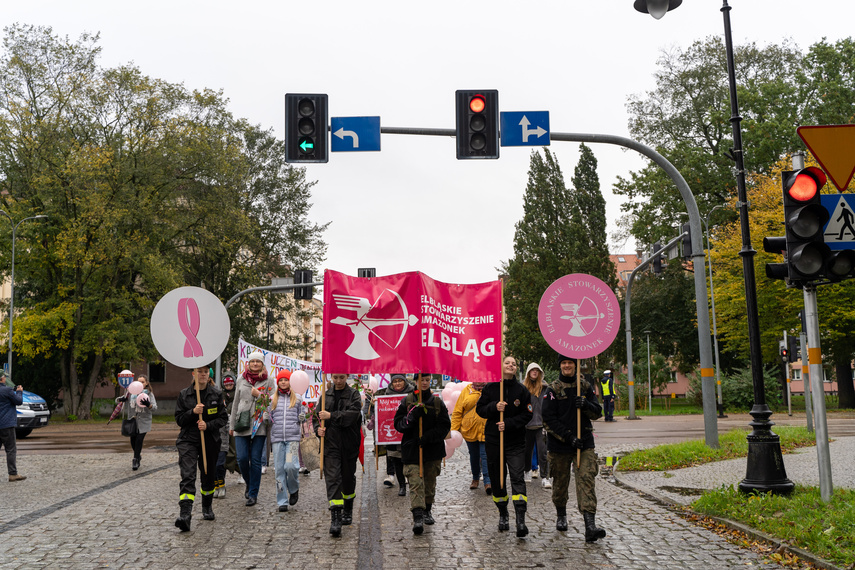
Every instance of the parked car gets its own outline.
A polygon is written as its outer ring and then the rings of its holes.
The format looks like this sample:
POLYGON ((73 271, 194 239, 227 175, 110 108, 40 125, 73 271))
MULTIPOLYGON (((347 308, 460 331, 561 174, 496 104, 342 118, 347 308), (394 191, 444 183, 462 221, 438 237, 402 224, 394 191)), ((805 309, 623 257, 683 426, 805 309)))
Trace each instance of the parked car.
POLYGON ((40 396, 32 392, 24 390, 22 395, 23 403, 17 407, 17 417, 16 438, 25 438, 31 433, 33 429, 48 425, 51 414, 46 401, 40 396))

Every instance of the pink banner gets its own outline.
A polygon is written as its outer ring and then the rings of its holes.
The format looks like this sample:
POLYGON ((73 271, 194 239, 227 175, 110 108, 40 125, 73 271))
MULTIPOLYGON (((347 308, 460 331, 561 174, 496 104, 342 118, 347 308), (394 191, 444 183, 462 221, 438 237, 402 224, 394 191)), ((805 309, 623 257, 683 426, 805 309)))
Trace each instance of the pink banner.
POLYGON ((463 380, 499 381, 501 377, 501 281, 469 285, 454 285, 438 282, 419 272, 413 272, 373 278, 352 277, 339 272, 327 270, 324 277, 324 338, 322 359, 324 372, 356 374, 376 372, 424 372, 447 375, 463 380))
POLYGON ((400 444, 402 439, 402 434, 394 428, 394 418, 401 401, 405 398, 406 394, 398 395, 383 395, 375 397, 375 445, 391 445, 400 444))

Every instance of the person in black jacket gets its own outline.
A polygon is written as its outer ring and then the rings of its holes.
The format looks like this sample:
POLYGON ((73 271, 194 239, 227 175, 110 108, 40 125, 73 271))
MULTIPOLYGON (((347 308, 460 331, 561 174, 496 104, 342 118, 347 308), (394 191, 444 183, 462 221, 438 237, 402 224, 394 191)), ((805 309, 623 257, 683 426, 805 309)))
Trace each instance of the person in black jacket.
POLYGON ((331 515, 330 534, 337 538, 341 533, 341 525, 352 525, 352 515, 355 496, 356 479, 355 474, 361 439, 361 415, 362 401, 358 391, 347 385, 347 374, 331 374, 332 386, 328 387, 325 395, 324 406, 312 420, 318 437, 324 437, 323 469, 331 515), (325 421, 324 427, 320 427, 320 419, 325 421))
POLYGON ((530 393, 516 378, 517 367, 516 360, 510 356, 506 356, 503 361, 503 393, 500 399, 500 382, 491 382, 484 388, 476 407, 476 413, 486 419, 485 434, 485 444, 489 474, 492 485, 492 496, 500 514, 498 526, 499 532, 509 530, 507 485, 504 479, 505 473, 510 475, 516 519, 516 535, 521 538, 529 534, 525 522, 527 503, 526 487, 524 478, 525 462, 525 441, 526 425, 531 421, 533 413, 530 393), (499 433, 504 432, 504 468, 502 479, 499 478, 500 458, 499 433), (500 415, 504 411, 504 418, 500 415))
POLYGON ((435 523, 432 512, 436 489, 436 480, 441 472, 442 460, 446 454, 444 441, 450 430, 451 422, 447 408, 441 398, 432 393, 430 389, 430 375, 425 373, 416 373, 414 379, 417 389, 403 399, 396 412, 394 420, 395 429, 403 434, 401 446, 401 452, 405 475, 409 483, 414 534, 421 535, 425 524, 431 525, 435 523), (420 476, 420 464, 424 475, 420 476))
POLYGON ((602 417, 602 410, 590 380, 579 378, 581 396, 577 396, 577 360, 571 357, 558 356, 559 378, 549 386, 544 397, 543 408, 543 423, 548 435, 548 459, 553 480, 552 499, 557 511, 556 530, 567 531, 566 506, 569 496, 569 486, 572 468, 576 471, 575 483, 578 508, 584 518, 586 542, 593 542, 606 536, 605 530, 596 527, 595 516, 597 505, 595 478, 598 472, 597 456, 595 450, 592 421, 602 417), (577 410, 581 411, 581 434, 577 433, 577 410), (576 462, 577 450, 581 450, 579 463, 576 462))
POLYGON ((222 394, 211 381, 209 366, 202 366, 193 370, 194 383, 180 392, 176 402, 175 415, 176 422, 181 428, 176 444, 179 455, 179 465, 181 476, 179 504, 180 513, 174 524, 183 532, 189 531, 195 497, 197 464, 201 473, 201 488, 203 517, 206 521, 215 519, 212 507, 215 489, 217 457, 221 443, 220 430, 229 421, 222 394), (204 433, 204 443, 207 462, 203 462, 202 441, 204 433), (199 389, 199 399, 197 404, 196 388, 197 384, 199 389))

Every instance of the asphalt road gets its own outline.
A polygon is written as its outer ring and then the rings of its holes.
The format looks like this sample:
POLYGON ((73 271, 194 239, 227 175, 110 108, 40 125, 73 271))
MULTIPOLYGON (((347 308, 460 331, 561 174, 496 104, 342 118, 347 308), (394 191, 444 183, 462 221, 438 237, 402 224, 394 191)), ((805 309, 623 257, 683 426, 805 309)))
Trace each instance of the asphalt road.
MULTIPOLYGON (((18 455, 80 453, 89 454, 112 453, 127 453, 130 448, 128 439, 120 435, 120 422, 115 421, 109 425, 94 425, 55 423, 33 431, 27 438, 18 440, 18 455)), ((705 438, 703 417, 699 415, 678 416, 651 416, 636 420, 628 420, 619 416, 616 422, 607 423, 601 420, 594 423, 597 446, 616 444, 635 444, 648 445, 677 442, 705 438)), ((155 424, 145 439, 144 448, 173 448, 179 429, 173 424, 155 424)), ((829 435, 833 437, 855 436, 855 412, 831 413, 827 420, 829 435)), ((720 433, 735 429, 750 429, 749 422, 753 419, 747 414, 730 415, 716 420, 720 433)), ((774 414, 771 419, 776 425, 806 425, 805 414, 795 414, 791 417, 785 414, 774 414)))

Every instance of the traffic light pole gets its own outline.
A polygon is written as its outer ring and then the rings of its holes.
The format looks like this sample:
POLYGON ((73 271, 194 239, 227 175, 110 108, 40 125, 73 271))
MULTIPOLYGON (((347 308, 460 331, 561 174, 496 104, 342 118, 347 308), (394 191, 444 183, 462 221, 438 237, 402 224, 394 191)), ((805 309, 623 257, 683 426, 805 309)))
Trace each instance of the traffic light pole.
MULTIPOLYGON (((263 286, 245 289, 239 292, 226 302, 224 306, 226 310, 235 302, 246 294, 254 292, 273 292, 286 291, 306 287, 323 286, 323 282, 316 282, 312 283, 308 283, 281 285, 277 285, 263 286)), ((217 356, 215 367, 215 379, 218 387, 222 387, 221 379, 222 357, 222 353, 217 356)))
MULTIPOLYGON (((821 350, 816 289, 816 285, 806 285, 803 289, 805 312, 805 323, 806 327, 811 389, 813 393, 813 407, 816 429, 815 434, 816 438, 821 497, 824 502, 830 502, 833 491, 824 393, 821 350)), ((805 353, 801 355, 804 360, 805 353)))
POLYGON ((812 391, 810 381, 809 367, 806 363, 808 362, 807 335, 805 331, 804 324, 802 324, 802 331, 800 334, 800 346, 802 378, 806 413, 806 427, 809 432, 814 432, 813 416, 812 411, 812 391))

